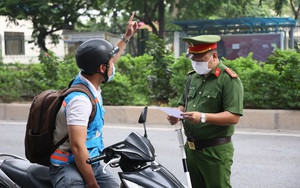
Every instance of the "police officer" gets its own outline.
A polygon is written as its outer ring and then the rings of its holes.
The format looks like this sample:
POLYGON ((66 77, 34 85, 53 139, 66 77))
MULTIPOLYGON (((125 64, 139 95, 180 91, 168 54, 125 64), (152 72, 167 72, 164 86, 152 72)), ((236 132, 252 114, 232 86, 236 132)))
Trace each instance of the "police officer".
MULTIPOLYGON (((220 36, 212 35, 201 35, 194 37, 186 37, 181 39, 188 44, 187 58, 191 59, 192 66, 194 70, 190 72, 186 88, 180 97, 178 104, 179 108, 182 112, 184 129, 187 140, 185 147, 186 156, 192 184, 193 188, 209 188, 213 187, 220 188, 224 188, 231 187, 230 180, 231 170, 231 166, 233 162, 233 155, 234 149, 231 141, 231 137, 234 133, 235 127, 243 113, 243 85, 237 74, 223 64, 218 58, 217 47, 217 43, 221 40, 220 36)), ((181 119, 171 116, 167 118, 172 125, 177 123, 181 119)))

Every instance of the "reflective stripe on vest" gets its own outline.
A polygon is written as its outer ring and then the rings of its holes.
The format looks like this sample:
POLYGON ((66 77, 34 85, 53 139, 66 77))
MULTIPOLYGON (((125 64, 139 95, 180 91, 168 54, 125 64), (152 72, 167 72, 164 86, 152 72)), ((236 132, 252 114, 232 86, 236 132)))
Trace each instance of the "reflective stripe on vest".
POLYGON ((57 149, 51 156, 50 158, 50 162, 54 165, 60 165, 68 163, 70 155, 70 153, 68 152, 62 152, 62 151, 57 149))

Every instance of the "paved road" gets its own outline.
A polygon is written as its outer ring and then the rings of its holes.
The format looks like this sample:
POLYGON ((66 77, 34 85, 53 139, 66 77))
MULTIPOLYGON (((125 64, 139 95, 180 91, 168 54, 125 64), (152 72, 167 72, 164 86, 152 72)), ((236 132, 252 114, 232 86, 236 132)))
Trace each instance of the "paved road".
MULTIPOLYGON (((300 187, 300 132, 286 132, 264 131, 246 130, 238 129, 236 133, 233 137, 233 141, 235 148, 235 152, 234 163, 232 169, 232 186, 236 188, 295 188, 300 187)), ((177 134, 174 129, 166 128, 152 128, 148 127, 148 136, 156 150, 157 156, 156 160, 166 167, 179 178, 182 182, 186 183, 184 174, 182 169, 181 156, 178 141, 177 134)), ((24 137, 25 123, 5 122, 0 122, 0 130, 1 134, 0 141, 0 153, 11 153, 24 156, 24 152, 23 141, 24 137)), ((130 132, 135 131, 143 135, 143 128, 134 126, 127 127, 123 125, 107 125, 104 131, 104 140, 107 146, 115 142, 123 140, 130 132)), ((108 169, 116 175, 118 169, 108 169)))

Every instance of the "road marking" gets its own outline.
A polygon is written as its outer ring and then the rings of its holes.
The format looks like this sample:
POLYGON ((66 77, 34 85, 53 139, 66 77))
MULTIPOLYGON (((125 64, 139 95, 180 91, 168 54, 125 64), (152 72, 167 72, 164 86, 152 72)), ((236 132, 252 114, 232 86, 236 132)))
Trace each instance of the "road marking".
MULTIPOLYGON (((252 132, 250 131, 235 131, 235 134, 240 134, 255 135, 273 136, 281 136, 296 137, 300 137, 300 133, 296 134, 298 133, 295 134, 291 132, 293 131, 288 131, 292 133, 285 133, 281 132, 273 133, 275 132, 270 132, 270 130, 265 130, 268 132, 260 132, 257 130, 256 130, 252 132)), ((295 131, 298 132, 300 131, 295 131)))
MULTIPOLYGON (((261 130, 257 129, 253 130, 243 130, 239 129, 235 131, 235 134, 255 135, 274 136, 281 136, 296 137, 300 137, 300 131, 284 130, 280 130, 283 132, 273 132, 276 131, 280 131, 278 130, 261 130)), ((139 124, 133 125, 122 125, 110 124, 106 124, 104 127, 104 129, 133 129, 144 130, 143 125, 137 125, 139 124)), ((163 127, 166 125, 162 125, 162 127, 157 127, 159 126, 153 127, 150 126, 152 125, 148 125, 147 128, 147 130, 159 131, 175 131, 175 130, 180 128, 179 126, 169 127, 163 127)), ((3 125, 26 125, 26 122, 21 122, 5 121, 1 121, 0 119, 0 126, 3 125)))
MULTIPOLYGON (((298 131, 294 131, 297 133, 295 133, 292 131, 288 130, 288 134, 287 131, 283 132, 272 132, 278 130, 263 130, 261 131, 257 129, 255 130, 243 130, 245 131, 237 130, 236 129, 235 134, 239 134, 256 135, 275 136, 287 136, 296 137, 300 137, 300 132, 298 131)), ((113 125, 111 124, 109 125, 104 126, 104 130, 105 128, 112 129, 135 129, 142 130, 143 128, 142 124, 140 127, 136 126, 123 126, 113 125)), ((148 125, 147 130, 162 131, 175 131, 176 128, 170 127, 171 128, 155 127, 149 127, 148 125)), ((177 129, 179 128, 178 126, 177 129)))

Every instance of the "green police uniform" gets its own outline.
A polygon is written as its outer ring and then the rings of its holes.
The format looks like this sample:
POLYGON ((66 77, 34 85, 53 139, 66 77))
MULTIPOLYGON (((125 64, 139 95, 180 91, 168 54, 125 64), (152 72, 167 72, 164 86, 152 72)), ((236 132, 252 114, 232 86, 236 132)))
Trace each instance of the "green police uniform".
MULTIPOLYGON (((226 111, 243 116, 243 86, 241 81, 237 75, 232 70, 228 68, 220 61, 218 65, 214 68, 209 76, 199 75, 194 71, 189 73, 191 78, 188 95, 188 100, 186 108, 186 111, 196 111, 206 113, 217 113, 226 111)), ((194 150, 186 144, 185 149, 187 157, 188 168, 191 176, 192 184, 194 188, 211 187, 231 187, 230 182, 231 167, 233 160, 233 146, 231 141, 227 143, 201 149, 194 150)), ((186 121, 184 124, 185 133, 187 137, 197 141, 208 141, 217 138, 224 138, 232 136, 234 133, 235 125, 226 126, 222 126, 205 123, 199 123, 196 125, 186 121)), ((185 89, 179 100, 178 104, 185 107, 185 89)), ((203 43, 207 42, 205 36, 198 37, 198 40, 203 43)), ((209 38, 213 42, 219 41, 217 37, 216 40, 209 38)), ((192 38, 192 42, 197 43, 195 42, 195 37, 192 38)), ((191 42, 188 38, 186 42, 191 42)), ((197 48, 197 50, 202 50, 201 48, 197 48)))

